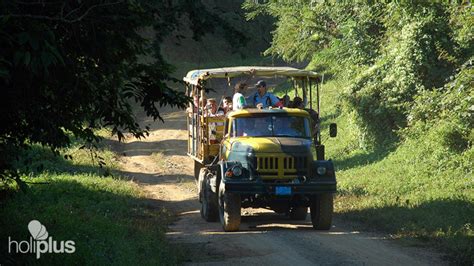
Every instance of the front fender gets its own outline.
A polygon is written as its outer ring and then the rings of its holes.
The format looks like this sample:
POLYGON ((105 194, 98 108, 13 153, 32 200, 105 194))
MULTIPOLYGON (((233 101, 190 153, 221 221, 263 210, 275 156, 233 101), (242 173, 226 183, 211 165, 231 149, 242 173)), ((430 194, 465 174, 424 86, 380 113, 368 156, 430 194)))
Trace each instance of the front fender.
POLYGON ((240 180, 248 180, 250 177, 250 171, 242 165, 242 163, 238 161, 221 161, 220 163, 219 161, 221 172, 221 177, 224 183, 228 180, 233 180, 231 181, 240 180), (238 177, 233 177, 231 178, 226 176, 226 172, 230 169, 231 169, 235 166, 240 166, 242 169, 242 175, 238 177))
POLYGON ((335 171, 333 162, 330 160, 315 160, 317 161, 313 161, 311 172, 311 177, 312 179, 325 180, 334 180, 335 182, 336 178, 335 171), (326 169, 326 170, 324 174, 322 174, 318 173, 318 168, 320 168, 321 167, 326 169))

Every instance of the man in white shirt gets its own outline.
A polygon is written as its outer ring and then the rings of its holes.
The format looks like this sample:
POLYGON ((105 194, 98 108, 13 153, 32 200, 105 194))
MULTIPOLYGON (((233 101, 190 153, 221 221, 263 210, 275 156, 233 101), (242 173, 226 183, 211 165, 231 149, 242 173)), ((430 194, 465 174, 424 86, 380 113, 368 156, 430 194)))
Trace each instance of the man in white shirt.
POLYGON ((237 83, 234 88, 235 92, 232 103, 233 109, 233 110, 237 110, 244 109, 247 105, 244 95, 242 93, 245 89, 247 85, 244 83, 237 83))

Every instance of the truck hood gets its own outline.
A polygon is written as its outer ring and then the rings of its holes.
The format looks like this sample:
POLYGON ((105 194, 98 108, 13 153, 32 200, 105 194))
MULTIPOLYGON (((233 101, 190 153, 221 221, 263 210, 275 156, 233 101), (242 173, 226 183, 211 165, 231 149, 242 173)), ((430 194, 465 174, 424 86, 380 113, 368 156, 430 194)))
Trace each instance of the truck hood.
POLYGON ((231 140, 232 146, 231 150, 235 152, 248 152, 252 151, 256 153, 301 153, 306 153, 310 152, 311 144, 312 143, 310 139, 297 138, 285 137, 239 137, 231 140))

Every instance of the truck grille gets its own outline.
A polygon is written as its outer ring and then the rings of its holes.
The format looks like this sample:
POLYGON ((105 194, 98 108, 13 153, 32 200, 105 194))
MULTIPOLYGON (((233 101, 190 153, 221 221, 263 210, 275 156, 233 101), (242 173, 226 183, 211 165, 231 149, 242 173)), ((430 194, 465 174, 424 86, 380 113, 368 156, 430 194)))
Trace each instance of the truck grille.
POLYGON ((273 179, 278 178, 284 179, 291 178, 296 178, 297 176, 306 175, 308 166, 308 157, 304 156, 257 156, 256 161, 256 171, 258 175, 264 179, 268 179, 269 178, 273 179))

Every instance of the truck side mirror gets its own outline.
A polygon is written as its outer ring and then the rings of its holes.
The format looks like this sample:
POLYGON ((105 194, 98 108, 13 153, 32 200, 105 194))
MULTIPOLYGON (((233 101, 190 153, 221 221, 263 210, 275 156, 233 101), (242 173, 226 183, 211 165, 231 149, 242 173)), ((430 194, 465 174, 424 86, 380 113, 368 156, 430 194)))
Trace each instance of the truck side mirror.
POLYGON ((336 137, 337 135, 337 124, 335 123, 331 123, 329 128, 330 134, 329 132, 330 137, 336 137))

